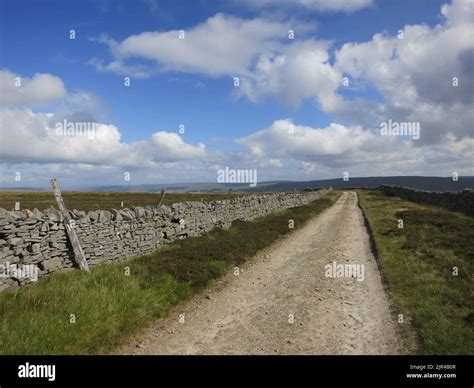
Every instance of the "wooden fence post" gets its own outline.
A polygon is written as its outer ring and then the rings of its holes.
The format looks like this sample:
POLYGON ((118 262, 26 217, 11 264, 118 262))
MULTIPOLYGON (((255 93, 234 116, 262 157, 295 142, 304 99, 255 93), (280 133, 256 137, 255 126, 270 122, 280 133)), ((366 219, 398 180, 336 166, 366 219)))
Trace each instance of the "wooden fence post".
POLYGON ((157 207, 159 207, 161 204, 164 198, 166 191, 165 189, 161 189, 160 191, 161 195, 159 200, 156 206, 157 207))
POLYGON ((52 179, 51 182, 56 201, 58 205, 59 209, 63 216, 63 220, 67 234, 71 243, 73 249, 74 259, 78 264, 81 270, 89 272, 89 267, 76 234, 74 228, 70 215, 66 208, 62 198, 58 183, 56 179, 52 179))

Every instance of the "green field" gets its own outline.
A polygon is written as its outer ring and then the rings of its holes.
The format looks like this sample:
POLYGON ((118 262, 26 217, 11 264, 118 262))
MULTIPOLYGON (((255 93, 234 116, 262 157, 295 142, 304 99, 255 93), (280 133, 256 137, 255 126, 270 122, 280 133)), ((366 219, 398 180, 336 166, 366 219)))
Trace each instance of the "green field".
MULTIPOLYGON (((123 207, 144 206, 156 206, 160 197, 160 193, 132 192, 72 192, 64 191, 62 194, 66 207, 70 210, 76 209, 84 211, 97 210, 120 209, 123 201, 123 207)), ((0 191, 0 207, 9 210, 13 210, 16 202, 20 202, 20 209, 35 209, 43 210, 52 206, 57 207, 56 201, 52 192, 28 191, 0 191)), ((187 201, 198 201, 202 200, 207 201, 231 199, 238 196, 253 195, 248 193, 233 193, 229 194, 217 193, 166 193, 162 204, 169 205, 173 203, 187 201)))
POLYGON ((17 290, 8 290, 0 294, 0 354, 89 354, 106 353, 130 336, 148 325, 155 319, 166 315, 171 307, 201 290, 230 269, 244 262, 285 234, 293 232, 288 227, 288 220, 293 218, 296 231, 308 220, 332 205, 342 193, 334 191, 309 204, 269 215, 250 222, 235 221, 228 230, 216 229, 205 235, 177 241, 150 255, 119 264, 96 266, 89 274, 76 270, 54 274, 17 290), (126 277, 126 267, 130 268, 130 275, 126 277), (71 323, 72 313, 76 323, 71 323))
POLYGON ((386 197, 379 191, 358 190, 360 202, 372 230, 379 258, 379 264, 398 314, 403 314, 408 325, 401 325, 407 338, 415 338, 417 352, 421 354, 474 354, 474 278, 474 218, 461 213, 447 211, 439 208, 412 203, 396 197, 386 197), (398 219, 403 220, 403 229, 398 228, 398 219), (455 267, 459 270, 456 276, 455 267))

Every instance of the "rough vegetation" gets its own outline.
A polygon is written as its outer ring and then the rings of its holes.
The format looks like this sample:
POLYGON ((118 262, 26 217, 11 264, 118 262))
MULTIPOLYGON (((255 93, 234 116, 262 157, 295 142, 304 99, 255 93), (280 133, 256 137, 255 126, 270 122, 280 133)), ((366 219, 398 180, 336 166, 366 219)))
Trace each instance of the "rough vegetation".
POLYGON ((406 333, 408 337, 414 328, 418 338, 418 351, 422 354, 474 354, 473 308, 474 304, 473 294, 474 254, 474 218, 458 212, 453 212, 430 206, 421 205, 392 196, 386 196, 380 191, 359 190, 360 202, 372 230, 379 257, 379 264, 398 310, 396 314, 403 314, 406 323, 406 333), (398 228, 399 220, 403 220, 403 228, 398 228))

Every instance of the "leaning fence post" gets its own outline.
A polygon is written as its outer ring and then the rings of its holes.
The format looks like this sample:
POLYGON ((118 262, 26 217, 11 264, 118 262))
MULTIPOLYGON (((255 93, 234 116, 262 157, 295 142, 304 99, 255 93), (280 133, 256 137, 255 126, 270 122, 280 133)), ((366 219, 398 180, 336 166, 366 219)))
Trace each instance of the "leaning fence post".
POLYGON ((79 240, 75 232, 73 223, 63 201, 59 187, 58 181, 56 179, 52 179, 51 182, 56 201, 58 205, 59 209, 63 216, 63 220, 67 234, 71 243, 73 249, 74 259, 78 264, 81 270, 89 272, 89 267, 79 242, 79 240))
POLYGON ((163 187, 160 191, 161 195, 159 200, 156 206, 157 207, 159 207, 161 204, 164 198, 166 191, 163 187))

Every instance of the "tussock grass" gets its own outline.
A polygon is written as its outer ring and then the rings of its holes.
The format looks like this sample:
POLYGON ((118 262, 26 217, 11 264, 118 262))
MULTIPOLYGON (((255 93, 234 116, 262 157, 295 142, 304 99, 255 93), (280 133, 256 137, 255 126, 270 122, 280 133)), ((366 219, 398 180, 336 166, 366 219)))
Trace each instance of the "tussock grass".
POLYGON ((333 204, 339 196, 340 192, 332 192, 307 205, 277 213, 250 222, 236 221, 229 230, 216 229, 203 236, 190 238, 173 243, 152 254, 119 264, 97 266, 88 274, 76 270, 52 275, 32 285, 0 294, 0 354, 89 354, 104 353, 111 350, 127 337, 150 324, 154 319, 164 316, 172 307, 205 287, 235 265, 242 263, 283 235, 290 232, 288 225, 289 218, 294 220, 296 230, 308 220, 333 204), (75 314, 76 322, 70 323, 71 314, 75 314), (126 267, 130 268, 130 276, 125 276, 126 267))
POLYGON ((360 202, 371 227, 379 256, 379 263, 399 313, 411 318, 411 327, 418 335, 418 353, 423 354, 474 354, 474 300, 473 296, 474 254, 474 217, 429 206, 412 203, 396 197, 387 197, 378 191, 358 190, 360 202), (397 225, 398 218, 404 221, 404 229, 399 229, 397 225), (453 277, 453 267, 458 267, 459 275, 453 277))

